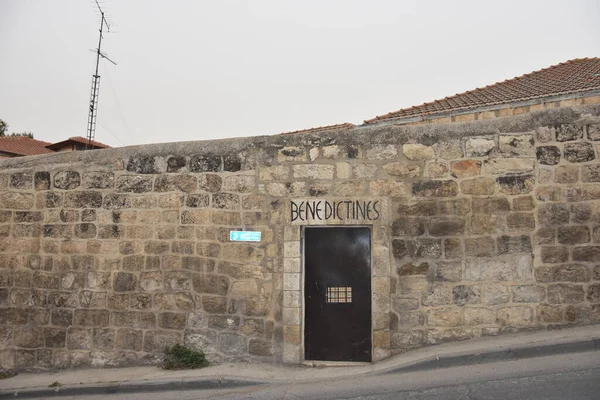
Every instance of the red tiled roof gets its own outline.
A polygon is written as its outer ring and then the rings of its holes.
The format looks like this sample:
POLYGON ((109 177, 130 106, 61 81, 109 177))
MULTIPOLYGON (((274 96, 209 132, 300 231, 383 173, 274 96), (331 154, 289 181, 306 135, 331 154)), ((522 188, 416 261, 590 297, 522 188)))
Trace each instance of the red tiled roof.
POLYGON ((308 133, 312 133, 328 131, 342 129, 347 129, 355 127, 355 125, 350 123, 343 123, 341 124, 331 125, 312 128, 308 129, 293 131, 289 132, 279 133, 280 135, 291 134, 296 134, 300 133, 304 134, 308 133))
POLYGON ((0 137, 0 152, 3 152, 21 156, 34 155, 40 154, 53 153, 53 151, 47 148, 51 143, 22 136, 13 136, 9 137, 0 137))
POLYGON ((536 99, 545 97, 569 94, 600 89, 600 58, 584 58, 572 60, 552 66, 511 79, 435 101, 412 107, 403 109, 365 121, 366 124, 377 123, 385 120, 429 115, 496 105, 536 99))
MULTIPOLYGON (((52 149, 56 149, 68 144, 80 144, 87 145, 90 141, 86 138, 79 136, 71 137, 67 140, 48 145, 47 148, 52 149)), ((110 146, 96 141, 91 140, 91 146, 97 149, 100 148, 110 148, 110 146)))

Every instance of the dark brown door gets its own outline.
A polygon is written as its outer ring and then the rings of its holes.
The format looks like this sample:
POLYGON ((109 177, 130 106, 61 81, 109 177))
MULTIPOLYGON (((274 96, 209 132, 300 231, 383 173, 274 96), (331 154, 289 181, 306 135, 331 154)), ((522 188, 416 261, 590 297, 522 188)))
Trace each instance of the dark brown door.
POLYGON ((363 227, 339 228, 310 228, 306 227, 304 232, 305 276, 305 360, 341 361, 371 361, 371 233, 369 228, 363 227))

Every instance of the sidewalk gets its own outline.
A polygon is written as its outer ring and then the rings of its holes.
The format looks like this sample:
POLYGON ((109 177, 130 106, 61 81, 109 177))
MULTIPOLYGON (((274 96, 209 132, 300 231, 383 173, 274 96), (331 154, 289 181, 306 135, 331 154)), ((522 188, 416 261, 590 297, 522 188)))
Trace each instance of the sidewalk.
POLYGON ((265 364, 235 363, 219 365, 197 370, 168 371, 152 366, 123 368, 71 370, 43 373, 23 373, 11 378, 0 380, 0 398, 49 397, 59 395, 84 395, 112 393, 127 393, 163 390, 233 388, 242 386, 310 381, 373 373, 394 373, 456 366, 579 352, 600 350, 600 324, 552 331, 527 332, 431 346, 395 356, 375 364, 367 364, 336 366, 312 365, 292 366, 265 364), (64 385, 58 388, 48 388, 54 381, 64 385))

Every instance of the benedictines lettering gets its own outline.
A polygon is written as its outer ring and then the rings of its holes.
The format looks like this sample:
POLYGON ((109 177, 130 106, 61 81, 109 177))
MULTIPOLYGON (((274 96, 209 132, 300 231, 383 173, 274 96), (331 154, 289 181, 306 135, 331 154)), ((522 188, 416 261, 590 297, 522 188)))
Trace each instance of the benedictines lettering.
POLYGON ((328 201, 329 200, 312 200, 308 201, 290 201, 291 221, 293 222, 297 220, 303 221, 312 220, 318 220, 322 221, 333 220, 378 220, 380 216, 380 201, 354 200, 328 201))

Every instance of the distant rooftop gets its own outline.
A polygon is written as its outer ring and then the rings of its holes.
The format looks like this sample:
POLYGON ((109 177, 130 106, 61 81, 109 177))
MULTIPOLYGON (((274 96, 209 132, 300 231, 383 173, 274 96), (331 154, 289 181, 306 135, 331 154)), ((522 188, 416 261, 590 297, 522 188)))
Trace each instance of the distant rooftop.
POLYGON ((396 119, 452 113, 458 111, 467 111, 492 106, 562 95, 574 94, 596 90, 600 90, 600 58, 583 58, 568 61, 517 77, 442 99, 416 106, 399 110, 367 120, 364 124, 371 124, 396 119))
POLYGON ((54 143, 47 142, 23 136, 9 136, 7 137, 0 137, 0 157, 13 157, 34 155, 54 153, 58 151, 64 151, 81 150, 85 149, 88 144, 92 144, 88 148, 97 149, 111 148, 108 145, 94 141, 89 142, 86 138, 80 137, 71 137, 68 139, 60 142, 54 143))

